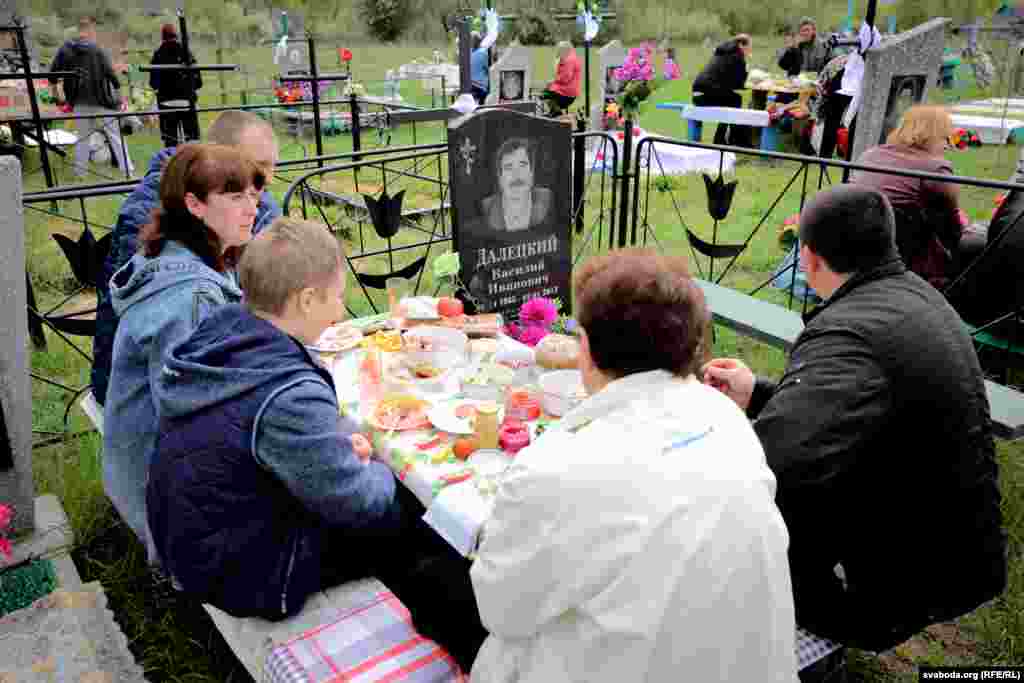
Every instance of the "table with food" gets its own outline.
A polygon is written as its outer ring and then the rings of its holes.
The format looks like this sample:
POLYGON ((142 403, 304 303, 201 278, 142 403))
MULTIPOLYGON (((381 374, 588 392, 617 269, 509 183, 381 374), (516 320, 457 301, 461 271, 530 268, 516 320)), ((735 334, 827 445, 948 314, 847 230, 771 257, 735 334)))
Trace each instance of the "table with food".
MULTIPOLYGON (((343 322, 329 328, 310 349, 330 368, 335 381, 341 413, 358 421, 374 445, 374 455, 390 466, 400 480, 427 508, 424 520, 464 556, 473 556, 502 478, 522 449, 542 437, 544 430, 586 398, 577 364, 580 345, 575 337, 551 332, 532 348, 504 334, 500 315, 465 315, 457 300, 414 297, 400 300, 398 317, 390 312, 343 322)), ((326 625, 320 625, 273 651, 268 681, 291 681, 314 665, 297 662, 292 655, 300 646, 314 648, 319 654, 310 661, 321 662, 325 652, 342 659, 350 654, 351 635, 344 635, 354 619, 346 617, 326 625)), ((796 643, 798 667, 804 669, 840 647, 798 628, 796 643)), ((386 615, 379 620, 384 624, 401 624, 404 617, 386 615)))
POLYGON ((579 341, 567 335, 549 334, 533 349, 503 334, 501 317, 496 314, 468 316, 446 298, 414 297, 400 302, 406 315, 398 319, 389 313, 349 321, 330 327, 312 348, 332 371, 342 413, 358 421, 374 445, 374 455, 386 463, 427 508, 425 520, 461 553, 470 557, 477 546, 479 531, 489 514, 502 473, 513 461, 517 452, 537 439, 552 422, 585 398, 580 372, 576 368, 579 341))

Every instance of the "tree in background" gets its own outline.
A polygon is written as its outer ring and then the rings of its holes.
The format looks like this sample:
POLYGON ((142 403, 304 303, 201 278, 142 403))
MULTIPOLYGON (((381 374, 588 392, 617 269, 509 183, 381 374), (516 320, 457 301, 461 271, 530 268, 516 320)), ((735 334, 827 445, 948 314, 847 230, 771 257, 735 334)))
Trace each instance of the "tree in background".
POLYGON ((380 40, 388 42, 393 41, 401 35, 408 24, 410 15, 410 0, 361 0, 362 13, 370 33, 374 37, 380 40))

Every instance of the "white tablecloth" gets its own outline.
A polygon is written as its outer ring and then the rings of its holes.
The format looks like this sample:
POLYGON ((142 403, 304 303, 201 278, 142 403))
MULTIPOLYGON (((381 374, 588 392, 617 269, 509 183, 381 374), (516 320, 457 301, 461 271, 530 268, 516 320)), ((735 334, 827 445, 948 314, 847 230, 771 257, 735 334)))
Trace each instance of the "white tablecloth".
MULTIPOLYGON (((702 172, 718 173, 720 160, 720 152, 714 150, 687 147, 660 142, 645 144, 640 162, 653 173, 667 175, 678 175, 702 172), (653 143, 653 150, 649 149, 653 143)), ((604 140, 595 140, 592 144, 587 156, 587 167, 591 172, 611 171, 611 152, 604 140)), ((727 151, 721 161, 723 172, 731 172, 735 166, 735 154, 727 151)), ((642 131, 640 135, 634 137, 634 156, 639 148, 640 141, 648 137, 662 137, 674 139, 669 136, 642 131)), ((623 145, 623 141, 613 132, 621 161, 623 145)))
MULTIPOLYGON (((493 509, 493 495, 485 484, 487 479, 500 478, 500 473, 496 474, 493 464, 477 467, 472 458, 466 463, 430 462, 431 457, 438 449, 422 451, 416 449, 416 444, 427 442, 438 432, 432 428, 392 433, 384 442, 383 460, 395 471, 400 481, 421 500, 428 509, 424 520, 462 554, 470 556, 477 546, 478 533, 493 509), (446 485, 443 477, 464 472, 468 469, 474 471, 471 478, 458 483, 446 485)), ((365 416, 360 409, 358 371, 363 352, 357 349, 338 356, 331 367, 342 410, 351 416, 365 416)), ((815 636, 798 627, 796 642, 798 668, 803 669, 838 649, 842 645, 815 636)), ((441 400, 459 396, 457 378, 453 378, 450 385, 443 392, 419 395, 441 400)), ((502 336, 500 343, 506 346, 521 344, 502 336)))

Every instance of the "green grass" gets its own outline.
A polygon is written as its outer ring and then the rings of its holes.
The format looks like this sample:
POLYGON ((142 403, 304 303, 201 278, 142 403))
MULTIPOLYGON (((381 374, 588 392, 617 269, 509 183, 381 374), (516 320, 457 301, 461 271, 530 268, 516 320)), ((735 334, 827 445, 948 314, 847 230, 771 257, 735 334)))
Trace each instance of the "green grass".
MULTIPOLYGON (((116 517, 102 491, 102 444, 96 434, 35 451, 35 477, 39 493, 57 493, 66 508, 76 535, 75 561, 86 580, 101 580, 133 650, 151 681, 218 681, 247 679, 199 606, 175 594, 147 571, 143 550, 116 517)), ((856 652, 853 659, 854 681, 913 681, 915 664, 1024 663, 1024 444, 998 444, 1006 525, 1011 541, 1010 587, 1002 598, 958 622, 959 629, 935 629, 880 658, 856 652)), ((25 211, 28 267, 42 308, 57 302, 73 287, 70 271, 50 234, 57 231, 77 237, 83 226, 60 216, 81 217, 78 202, 60 202, 59 216, 46 215, 50 205, 38 205, 25 211)), ((648 224, 664 250, 688 255, 683 225, 710 240, 714 226, 707 216, 703 182, 699 175, 672 178, 643 200, 648 224)), ((738 165, 734 175, 740 184, 728 219, 718 226, 718 241, 744 241, 793 174, 794 166, 749 161, 738 165)), ((783 255, 776 234, 784 218, 799 211, 799 181, 755 235, 724 283, 747 291, 766 279, 783 255)), ((642 116, 642 127, 666 135, 682 135, 682 123, 674 112, 655 110, 654 101, 689 101, 689 85, 709 51, 696 45, 676 47, 685 80, 660 88, 642 116)), ((51 333, 49 350, 32 352, 33 370, 77 388, 88 383, 89 364, 51 333)), ((386 70, 416 58, 429 59, 435 45, 355 48, 357 79, 371 84, 382 79, 386 70)), ((948 154, 958 174, 1004 180, 1014 169, 1018 148, 984 147, 948 154)), ((743 357, 759 372, 778 376, 785 364, 784 353, 724 329, 717 329, 714 354, 743 357)), ((36 429, 60 431, 67 395, 41 382, 33 382, 33 418, 36 429)), ((256 81, 260 79, 266 96, 272 71, 269 48, 246 48, 224 57, 248 65, 250 102, 259 95, 256 81)), ((996 192, 988 190, 962 189, 960 202, 973 219, 987 222, 996 192)), ((102 198, 88 201, 89 220, 98 234, 113 223, 121 198, 102 198)), ((128 137, 136 165, 141 167, 160 146, 155 130, 128 137)), ((297 159, 313 153, 313 139, 290 136, 278 126, 283 159, 297 159)), ((535 49, 535 87, 554 76, 554 50, 535 49)), ((937 102, 996 95, 999 90, 981 91, 972 85, 957 91, 934 91, 937 102)), ((404 187, 424 203, 436 197, 425 183, 389 179, 389 190, 404 187)), ((429 107, 430 95, 419 84, 405 83, 401 92, 412 103, 429 107)), ((436 124, 417 126, 416 142, 443 140, 443 127, 436 124)), ((776 45, 768 39, 755 39, 755 64, 767 64, 776 45)), ((598 176, 592 179, 585 213, 590 227, 598 208, 598 176)), ((359 174, 360 191, 374 191, 381 181, 379 171, 363 170, 359 174)), ((342 135, 326 139, 326 153, 351 151, 351 136, 342 135)), ((203 104, 221 104, 216 76, 210 76, 203 92, 203 104)), ((228 102, 239 102, 244 75, 228 76, 228 102)), ((270 189, 280 198, 297 172, 281 172, 270 189)), ((332 46, 325 46, 318 55, 325 70, 337 68, 332 46)), ((350 305, 359 312, 370 309, 350 280, 350 305)), ((410 127, 393 131, 391 144, 412 144, 410 127)), ((71 431, 86 429, 88 421, 77 408, 71 411, 71 431)), ((360 262, 360 269, 383 273, 389 266, 379 259, 360 262)), ((44 186, 39 172, 27 173, 26 190, 39 190, 44 186)), ((353 173, 338 173, 331 177, 355 190, 353 173)), ((364 138, 364 149, 378 143, 372 130, 364 138)), ((772 291, 761 296, 783 302, 784 294, 772 291)), ((58 176, 66 182, 69 171, 58 161, 58 176)), ((592 73, 596 81, 598 69, 596 49, 592 54, 592 73)), ((27 166, 38 169, 38 159, 30 152, 27 166)), ((367 231, 367 248, 381 243, 367 231)), ((325 209, 331 221, 338 219, 337 208, 325 209)), ((215 61, 216 55, 200 53, 199 61, 215 61)), ((342 222, 358 239, 358 225, 342 222)), ((397 242, 416 237, 403 229, 397 242)), ((424 289, 433 292, 434 285, 428 274, 424 289)), ((810 175, 808 187, 817 187, 817 174, 810 175)), ((89 351, 90 340, 78 340, 89 351)))

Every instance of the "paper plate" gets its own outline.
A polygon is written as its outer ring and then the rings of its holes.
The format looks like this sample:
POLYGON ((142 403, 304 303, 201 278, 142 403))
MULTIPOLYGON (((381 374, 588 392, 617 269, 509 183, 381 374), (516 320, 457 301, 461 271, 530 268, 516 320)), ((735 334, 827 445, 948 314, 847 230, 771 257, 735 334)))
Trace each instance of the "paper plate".
MULTIPOLYGON (((475 433, 472 418, 476 407, 484 402, 464 399, 455 399, 441 402, 434 405, 427 413, 427 417, 436 428, 449 433, 466 435, 475 433), (466 417, 460 417, 461 409, 467 407, 474 409, 466 417)), ((499 425, 503 418, 504 408, 499 406, 498 417, 499 425)))
POLYGON ((359 329, 348 324, 330 326, 314 344, 306 346, 309 350, 320 353, 337 353, 355 348, 362 342, 363 336, 359 329))
POLYGON ((428 428, 430 424, 427 414, 431 406, 429 402, 410 395, 392 395, 381 400, 367 420, 370 425, 381 431, 401 431, 428 428), (388 412, 392 409, 404 410, 408 414, 396 423, 386 420, 388 412))

